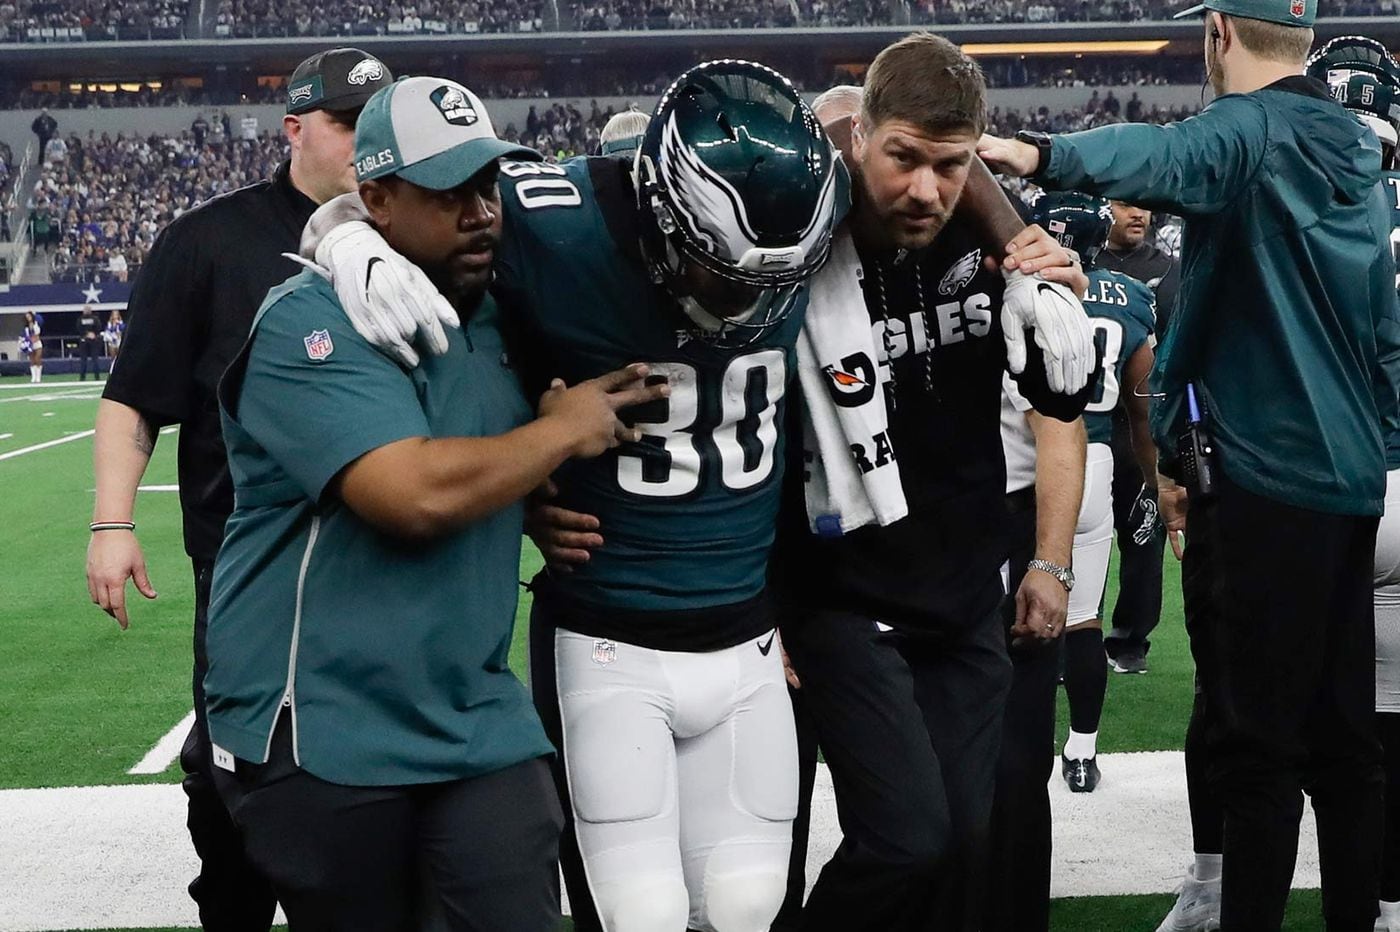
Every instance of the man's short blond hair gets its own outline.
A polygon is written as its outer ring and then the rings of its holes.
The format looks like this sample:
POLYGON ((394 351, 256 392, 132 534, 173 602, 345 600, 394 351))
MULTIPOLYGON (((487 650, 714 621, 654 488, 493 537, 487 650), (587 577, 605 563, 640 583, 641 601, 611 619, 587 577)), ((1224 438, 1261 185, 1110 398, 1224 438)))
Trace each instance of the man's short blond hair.
POLYGON ((860 111, 862 105, 864 90, 858 85, 837 85, 820 94, 811 104, 811 108, 821 123, 826 124, 833 120, 852 116, 860 111))
POLYGON ((1314 30, 1309 27, 1292 26, 1260 20, 1231 16, 1231 21, 1245 50, 1262 59, 1288 64, 1303 64, 1306 60, 1314 41, 1314 30))

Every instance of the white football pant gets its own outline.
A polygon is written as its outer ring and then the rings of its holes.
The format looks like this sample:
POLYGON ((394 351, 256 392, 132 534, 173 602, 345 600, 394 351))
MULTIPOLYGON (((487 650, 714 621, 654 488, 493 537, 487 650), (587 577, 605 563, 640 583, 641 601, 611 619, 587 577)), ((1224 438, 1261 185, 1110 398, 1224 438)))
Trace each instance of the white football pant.
POLYGON ((559 629, 555 638, 557 687, 563 721, 564 756, 580 851, 591 891, 605 932, 767 932, 784 899, 793 820, 797 812, 798 770, 795 730, 775 632, 724 650, 702 653, 658 651, 559 629))
POLYGON ((1376 633, 1376 708, 1378 712, 1400 713, 1400 469, 1388 472, 1384 514, 1378 528, 1374 567, 1374 602, 1376 633))
POLYGON ((1113 539, 1112 479, 1114 466, 1111 446, 1104 443, 1090 443, 1087 448, 1083 496, 1073 544, 1073 569, 1076 584, 1070 593, 1066 626, 1070 628, 1097 618, 1105 589, 1113 539))

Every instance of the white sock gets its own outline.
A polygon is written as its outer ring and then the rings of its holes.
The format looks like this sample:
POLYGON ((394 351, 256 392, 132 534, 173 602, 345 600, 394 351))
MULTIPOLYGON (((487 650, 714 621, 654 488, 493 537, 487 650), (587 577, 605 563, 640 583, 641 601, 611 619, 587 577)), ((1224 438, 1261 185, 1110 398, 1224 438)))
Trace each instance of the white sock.
POLYGON ((1221 877, 1223 858, 1223 854, 1204 854, 1196 853, 1193 872, 1196 880, 1200 882, 1207 882, 1216 880, 1221 877))
POLYGON ((1076 732, 1071 730, 1064 746, 1063 752, 1064 756, 1072 760, 1088 759, 1096 756, 1096 746, 1097 732, 1086 734, 1076 732))
POLYGON ((31 383, 37 383, 39 380, 39 368, 36 366, 30 365, 31 383))

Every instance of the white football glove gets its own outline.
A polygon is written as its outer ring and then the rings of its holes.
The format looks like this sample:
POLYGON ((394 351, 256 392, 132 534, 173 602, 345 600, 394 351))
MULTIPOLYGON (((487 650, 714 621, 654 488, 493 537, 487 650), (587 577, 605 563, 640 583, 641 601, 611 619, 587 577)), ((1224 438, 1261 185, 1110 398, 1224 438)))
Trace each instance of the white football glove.
POLYGON ((1022 374, 1026 363, 1025 328, 1034 328, 1036 343, 1043 351, 1049 388, 1058 394, 1073 395, 1087 385, 1094 363, 1092 328, 1078 297, 1064 285, 1047 281, 1037 275, 1028 276, 1018 271, 1004 271, 1006 282, 1001 319, 1007 350, 1008 367, 1013 374, 1022 374))
POLYGON ((316 270, 329 279, 352 326, 367 341, 408 368, 416 367, 421 359, 413 344, 415 340, 433 356, 447 352, 446 326, 461 326, 456 311, 418 267, 393 250, 364 218, 368 216, 357 194, 346 194, 322 205, 307 224, 300 245, 301 257, 315 260, 316 270))

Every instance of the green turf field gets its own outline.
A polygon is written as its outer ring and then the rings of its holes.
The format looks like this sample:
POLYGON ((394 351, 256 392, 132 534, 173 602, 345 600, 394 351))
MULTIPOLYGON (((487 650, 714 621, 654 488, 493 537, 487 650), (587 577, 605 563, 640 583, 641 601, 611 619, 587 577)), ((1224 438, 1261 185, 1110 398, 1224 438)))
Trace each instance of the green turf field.
MULTIPOLYGON (((7 532, 0 539, 0 628, 6 638, 0 669, 0 789, 177 781, 178 765, 154 776, 130 776, 125 772, 189 711, 192 577, 180 538, 178 496, 172 491, 145 491, 139 495, 135 518, 158 599, 147 603, 131 590, 131 629, 124 632, 89 601, 83 575, 92 499, 91 439, 81 438, 0 460, 7 532)), ((1149 676, 1111 676, 1099 748, 1104 752, 1180 749, 1191 700, 1191 665, 1183 631, 1177 566, 1168 555, 1163 620, 1154 639, 1149 676)), ((48 380, 34 391, 21 378, 0 379, 0 456, 92 430, 98 386, 72 380, 48 380)), ((1162 896, 1062 900, 1055 903, 1054 928, 1078 932, 1152 930, 1171 900, 1162 896)), ((174 486, 176 435, 161 435, 144 485, 174 486)), ((1305 891, 1296 897, 1288 929, 1320 929, 1318 897, 1305 891)), ((529 596, 523 593, 511 664, 523 675, 523 620, 528 616, 529 596)), ((529 549, 520 576, 527 580, 538 566, 538 555, 529 549)), ((1117 587, 1110 572, 1109 605, 1117 587)))

